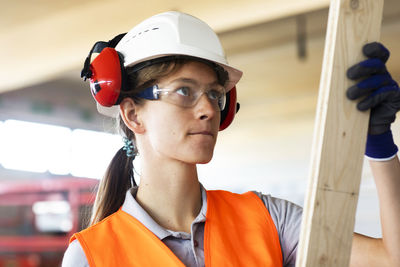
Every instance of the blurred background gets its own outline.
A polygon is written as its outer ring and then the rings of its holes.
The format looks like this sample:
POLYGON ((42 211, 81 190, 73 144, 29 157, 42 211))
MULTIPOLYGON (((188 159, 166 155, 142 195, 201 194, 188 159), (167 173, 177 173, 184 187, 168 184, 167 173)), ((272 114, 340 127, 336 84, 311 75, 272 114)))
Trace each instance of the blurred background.
MULTIPOLYGON (((27 1, 21 0, 7 1, 1 0, 0 19, 0 172, 0 266, 58 266, 71 234, 85 227, 85 216, 93 203, 95 187, 113 155, 122 145, 121 138, 115 134, 113 121, 98 114, 87 84, 80 79, 80 71, 91 46, 98 40, 107 41, 119 33, 125 32, 144 19, 159 12, 174 10, 190 13, 206 21, 220 35, 229 63, 244 71, 244 75, 237 87, 241 108, 232 125, 220 134, 214 158, 209 164, 199 166, 200 180, 207 189, 219 188, 239 192, 254 190, 292 201, 302 206, 307 183, 315 114, 329 6, 329 0, 241 0, 195 1, 157 0, 137 1, 117 0, 59 1, 39 0, 27 1)), ((373 236, 380 236, 378 199, 368 165, 365 161, 356 221, 356 231, 373 236)), ((381 40, 392 52, 388 67, 395 79, 400 80, 400 2, 396 0, 385 0, 381 40)), ((396 142, 400 144, 400 123, 396 122, 393 129, 396 142)), ((140 157, 134 162, 138 170, 140 165, 140 157)))

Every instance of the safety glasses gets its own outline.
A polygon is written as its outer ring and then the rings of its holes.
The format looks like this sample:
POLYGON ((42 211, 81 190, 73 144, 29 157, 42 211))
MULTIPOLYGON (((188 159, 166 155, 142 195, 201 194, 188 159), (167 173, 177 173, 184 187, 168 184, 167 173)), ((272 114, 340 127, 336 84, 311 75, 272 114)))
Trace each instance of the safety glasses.
POLYGON ((182 107, 188 108, 192 107, 196 105, 203 94, 205 94, 210 102, 218 111, 222 111, 225 107, 226 97, 225 88, 221 85, 216 84, 210 87, 206 88, 201 88, 194 84, 183 84, 180 82, 176 83, 172 83, 164 88, 160 88, 156 85, 147 88, 135 96, 141 98, 151 100, 160 100, 182 107))

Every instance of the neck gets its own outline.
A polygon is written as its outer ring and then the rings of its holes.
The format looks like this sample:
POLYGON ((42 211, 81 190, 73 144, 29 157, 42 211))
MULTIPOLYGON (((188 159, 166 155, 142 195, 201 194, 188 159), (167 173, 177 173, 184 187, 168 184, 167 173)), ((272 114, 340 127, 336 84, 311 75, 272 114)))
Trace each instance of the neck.
POLYGON ((177 231, 190 232, 191 224, 198 214, 201 208, 201 195, 200 186, 197 175, 197 169, 195 164, 188 164, 177 161, 150 166, 142 165, 142 173, 138 190, 136 197, 137 202, 146 210, 153 219, 163 227, 170 230, 177 231))

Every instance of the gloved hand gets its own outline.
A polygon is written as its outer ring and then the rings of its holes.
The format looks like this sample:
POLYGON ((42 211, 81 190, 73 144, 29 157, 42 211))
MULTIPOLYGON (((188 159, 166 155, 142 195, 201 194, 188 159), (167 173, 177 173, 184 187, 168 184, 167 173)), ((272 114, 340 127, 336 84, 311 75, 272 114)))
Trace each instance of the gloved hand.
POLYGON ((391 123, 395 121, 397 111, 400 111, 400 90, 398 85, 392 78, 386 68, 385 64, 389 57, 390 53, 382 44, 376 42, 367 44, 363 48, 363 53, 368 59, 357 64, 348 69, 347 74, 348 78, 354 80, 360 80, 357 84, 347 89, 347 97, 352 100, 363 98, 356 106, 360 111, 371 110, 368 133, 366 155, 371 158, 379 160, 385 160, 394 157, 398 150, 393 140, 390 128, 391 123))

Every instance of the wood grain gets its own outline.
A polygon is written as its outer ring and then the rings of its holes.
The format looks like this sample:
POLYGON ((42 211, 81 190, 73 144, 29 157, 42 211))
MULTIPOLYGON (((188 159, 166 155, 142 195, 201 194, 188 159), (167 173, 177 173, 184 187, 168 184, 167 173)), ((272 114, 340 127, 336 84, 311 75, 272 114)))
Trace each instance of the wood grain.
POLYGON ((368 123, 369 113, 356 111, 355 103, 346 99, 345 90, 352 84, 345 76, 347 68, 363 59, 361 49, 364 44, 379 39, 383 8, 383 0, 332 0, 330 7, 318 101, 311 161, 309 186, 305 201, 303 219, 296 266, 348 266, 350 257, 356 208, 357 204, 368 123))

